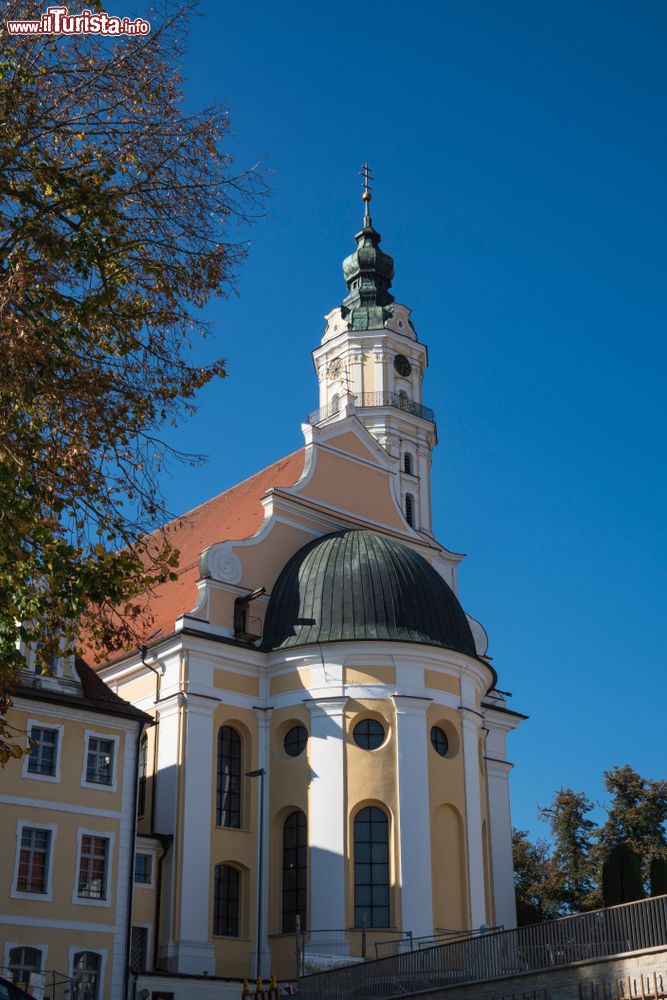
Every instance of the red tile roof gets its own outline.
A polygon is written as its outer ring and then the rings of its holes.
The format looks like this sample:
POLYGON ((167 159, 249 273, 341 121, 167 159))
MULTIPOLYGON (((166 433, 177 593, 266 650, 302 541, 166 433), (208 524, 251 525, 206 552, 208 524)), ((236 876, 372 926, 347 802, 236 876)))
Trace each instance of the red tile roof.
MULTIPOLYGON (((154 620, 151 631, 160 629, 164 636, 173 632, 175 618, 193 609, 196 599, 196 583, 199 578, 198 559, 204 549, 219 541, 248 539, 260 529, 265 515, 261 500, 271 488, 292 486, 300 477, 304 469, 305 451, 300 449, 237 485, 213 498, 166 525, 170 543, 179 550, 178 579, 157 586, 148 603, 154 620)), ((93 654, 86 650, 85 659, 93 664, 93 654)))

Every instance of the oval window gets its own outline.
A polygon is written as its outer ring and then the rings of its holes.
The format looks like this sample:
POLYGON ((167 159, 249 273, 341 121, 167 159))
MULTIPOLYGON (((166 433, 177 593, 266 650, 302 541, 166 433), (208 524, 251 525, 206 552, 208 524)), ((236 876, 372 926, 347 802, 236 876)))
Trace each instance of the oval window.
POLYGON ((298 725, 289 729, 284 738, 284 748, 287 754, 293 757, 299 756, 304 750, 307 744, 308 738, 308 733, 306 728, 302 725, 298 725))
POLYGON ((378 721, 374 719, 364 719, 356 724, 353 731, 353 737, 356 744, 361 748, 367 750, 374 750, 378 748, 383 744, 385 737, 385 730, 382 724, 378 721))
POLYGON ((430 734, 431 743, 436 752, 442 757, 446 757, 449 747, 449 742, 446 734, 442 728, 434 725, 431 729, 430 734))

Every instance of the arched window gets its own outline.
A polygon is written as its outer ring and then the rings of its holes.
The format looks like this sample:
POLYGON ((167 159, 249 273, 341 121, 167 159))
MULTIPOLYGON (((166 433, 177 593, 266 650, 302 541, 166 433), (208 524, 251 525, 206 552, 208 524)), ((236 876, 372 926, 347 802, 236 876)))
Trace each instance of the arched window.
POLYGON ((338 393, 333 395, 330 406, 330 412, 332 415, 339 413, 339 406, 340 398, 338 393))
POLYGON ((218 745, 216 801, 216 821, 218 826, 233 828, 241 828, 241 783, 242 743, 240 734, 231 726, 222 726, 219 731, 218 745))
POLYGON ((365 807, 359 811, 354 820, 354 863, 355 927, 362 927, 365 921, 367 927, 390 927, 389 886, 389 859, 388 822, 386 814, 378 807, 365 807))
POLYGON ((413 458, 410 453, 406 452, 404 455, 404 472, 411 475, 413 474, 413 458))
POLYGON ((148 739, 145 734, 140 741, 138 764, 138 778, 137 801, 137 813, 138 817, 143 817, 145 813, 147 775, 148 745, 148 739))
POLYGON ((405 516, 407 521, 409 525, 414 526, 414 496, 408 492, 405 497, 405 516))
POLYGON ((302 929, 306 928, 307 892, 307 822, 305 814, 299 809, 287 816, 283 826, 283 873, 282 896, 282 933, 294 932, 296 928, 296 916, 299 915, 302 929))
POLYGON ((229 865, 222 864, 215 867, 214 880, 214 904, 213 931, 214 935, 233 937, 239 937, 240 889, 240 874, 239 870, 229 865))
POLYGON ((100 992, 100 956, 93 952, 79 952, 74 955, 73 966, 73 983, 74 987, 73 994, 79 1000, 99 1000, 100 992))
POLYGON ((29 947, 15 947, 10 950, 9 955, 9 967, 10 977, 14 983, 28 985, 30 973, 41 971, 42 954, 40 950, 29 947))

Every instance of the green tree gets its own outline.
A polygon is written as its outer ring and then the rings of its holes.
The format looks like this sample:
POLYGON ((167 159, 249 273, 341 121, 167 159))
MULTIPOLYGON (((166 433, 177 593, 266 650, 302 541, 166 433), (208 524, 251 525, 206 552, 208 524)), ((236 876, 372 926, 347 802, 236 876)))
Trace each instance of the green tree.
POLYGON ((602 867, 602 894, 604 906, 612 906, 634 901, 644 897, 641 860, 638 854, 626 843, 618 843, 609 850, 602 867))
POLYGON ((615 767, 604 773, 606 790, 612 795, 606 821, 599 831, 599 854, 603 862, 616 845, 625 844, 641 858, 643 882, 648 886, 652 859, 667 857, 667 844, 665 838, 665 823, 667 819, 667 781, 646 779, 637 773, 629 764, 619 767, 615 767))
POLYGON ((557 901, 551 896, 552 874, 552 863, 548 843, 539 839, 534 843, 529 840, 526 831, 514 829, 512 838, 514 879, 518 924, 522 926, 541 922, 559 915, 560 909, 557 901))
MULTIPOLYGON (((0 30, 0 433, 0 764, 15 745, 4 722, 10 687, 22 662, 21 645, 38 645, 45 669, 51 654, 73 649, 80 629, 98 652, 134 645, 150 623, 145 602, 136 598, 174 573, 177 557, 163 532, 149 533, 168 519, 160 484, 166 461, 178 456, 161 441, 161 428, 192 411, 197 390, 225 374, 224 362, 194 363, 191 338, 209 332, 200 312, 212 296, 230 293, 245 250, 237 225, 249 219, 264 189, 258 171, 237 171, 221 144, 230 123, 223 107, 185 111, 178 68, 191 7, 188 2, 144 37, 111 41, 93 36, 13 37, 0 30)), ((35 0, 5 0, 3 18, 38 17, 44 6, 35 0)))
POLYGON ((588 817, 594 803, 583 793, 561 787, 551 805, 540 810, 541 817, 549 823, 554 840, 549 892, 566 913, 581 912, 599 905, 599 895, 596 891, 593 840, 597 825, 588 817))

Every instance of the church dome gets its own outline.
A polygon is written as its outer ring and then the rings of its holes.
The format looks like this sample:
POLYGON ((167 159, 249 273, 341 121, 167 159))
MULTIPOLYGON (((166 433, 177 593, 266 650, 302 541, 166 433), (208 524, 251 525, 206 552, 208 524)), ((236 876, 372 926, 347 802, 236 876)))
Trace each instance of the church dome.
POLYGON ((441 647, 476 656, 475 643, 465 613, 452 590, 432 566, 417 552, 389 537, 367 530, 341 530, 316 539, 302 548, 289 560, 276 581, 267 610, 262 648, 266 650, 339 641, 376 640, 409 642, 441 647))

